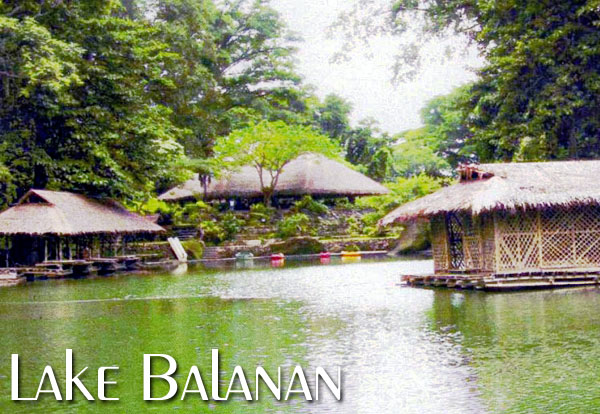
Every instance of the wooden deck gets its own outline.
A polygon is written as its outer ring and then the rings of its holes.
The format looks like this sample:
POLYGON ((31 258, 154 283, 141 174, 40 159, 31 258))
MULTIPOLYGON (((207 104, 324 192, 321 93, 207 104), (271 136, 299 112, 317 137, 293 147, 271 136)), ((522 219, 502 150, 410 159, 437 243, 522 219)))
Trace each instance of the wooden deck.
POLYGON ((82 260, 51 260, 38 263, 33 266, 13 268, 14 272, 30 280, 35 279, 42 279, 72 277, 95 275, 108 275, 118 271, 128 271, 138 269, 140 262, 140 258, 136 256, 132 256, 99 257, 82 260))
POLYGON ((600 285, 600 271, 596 268, 595 271, 581 271, 567 272, 560 270, 523 274, 505 274, 501 275, 486 273, 461 273, 426 275, 408 275, 402 276, 402 282, 410 286, 435 287, 463 289, 474 289, 486 291, 503 291, 533 289, 543 289, 595 285, 600 285))

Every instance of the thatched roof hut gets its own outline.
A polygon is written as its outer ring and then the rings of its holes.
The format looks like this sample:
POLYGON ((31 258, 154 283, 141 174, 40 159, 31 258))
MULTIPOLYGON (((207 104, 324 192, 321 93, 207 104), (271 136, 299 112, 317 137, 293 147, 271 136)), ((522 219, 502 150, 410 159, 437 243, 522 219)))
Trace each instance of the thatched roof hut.
MULTIPOLYGON (((341 163, 319 154, 308 153, 298 157, 285 166, 274 192, 275 196, 297 196, 308 195, 326 197, 360 196, 386 194, 388 190, 384 186, 341 163)), ((251 166, 247 166, 213 181, 207 186, 206 199, 233 198, 257 198, 261 196, 260 181, 256 169, 251 166)), ((194 178, 160 195, 159 199, 167 201, 175 201, 204 195, 204 190, 198 178, 194 178)))
POLYGON ((600 272, 600 186, 597 181, 600 174, 600 161, 567 161, 561 162, 465 165, 459 168, 460 179, 458 183, 401 206, 382 219, 381 225, 422 217, 430 219, 435 273, 454 272, 478 272, 497 276, 542 274, 559 271, 580 272, 600 272))
POLYGON ((453 185, 443 188, 436 192, 403 205, 390 213, 380 223, 384 225, 397 221, 404 221, 419 217, 429 217, 446 212, 468 212, 475 215, 496 210, 513 210, 517 208, 540 208, 554 206, 568 206, 593 203, 600 204, 600 186, 596 183, 600 175, 600 161, 565 161, 561 162, 539 162, 467 165, 459 167, 460 181, 453 185))
POLYGON ((116 202, 108 200, 102 201, 88 198, 82 195, 68 192, 41 190, 32 189, 19 200, 18 204, 0 213, 0 235, 17 235, 40 236, 44 235, 75 236, 101 234, 117 234, 156 233, 165 231, 162 227, 146 219, 127 210, 116 202))

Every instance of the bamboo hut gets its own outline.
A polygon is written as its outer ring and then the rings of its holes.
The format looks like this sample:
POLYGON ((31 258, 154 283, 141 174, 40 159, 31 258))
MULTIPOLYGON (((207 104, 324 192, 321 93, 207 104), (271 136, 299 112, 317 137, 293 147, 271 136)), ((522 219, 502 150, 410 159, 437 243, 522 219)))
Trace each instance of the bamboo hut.
MULTIPOLYGON (((297 158, 284 167, 274 191, 274 198, 297 198, 307 195, 319 198, 354 197, 360 196, 385 194, 389 191, 383 186, 370 178, 336 161, 315 153, 307 153, 297 158)), ((260 181, 257 171, 253 166, 246 166, 236 171, 225 174, 222 178, 214 180, 204 188, 197 176, 183 184, 160 195, 159 199, 166 201, 184 201, 201 197, 207 200, 223 199, 250 200, 262 200, 262 195, 260 181)), ((266 171, 264 177, 265 182, 269 182, 266 171)))
POLYGON ((75 193, 32 189, 23 196, 16 205, 0 213, 0 237, 4 239, 3 254, 0 266, 15 265, 32 265, 47 259, 60 260, 64 258, 81 258, 86 249, 91 249, 91 253, 100 256, 105 253, 114 253, 123 248, 128 239, 136 236, 153 234, 164 232, 163 228, 147 219, 130 212, 114 201, 92 199, 75 193))
POLYGON ((386 216, 380 224, 385 225, 395 222, 423 218, 430 219, 434 269, 437 278, 430 279, 435 283, 455 284, 457 277, 445 277, 454 274, 475 275, 479 286, 500 286, 499 278, 512 283, 502 285, 531 287, 540 286, 597 283, 600 272, 600 186, 597 182, 600 172, 600 161, 568 161, 560 162, 465 165, 458 168, 460 182, 403 205, 386 216))

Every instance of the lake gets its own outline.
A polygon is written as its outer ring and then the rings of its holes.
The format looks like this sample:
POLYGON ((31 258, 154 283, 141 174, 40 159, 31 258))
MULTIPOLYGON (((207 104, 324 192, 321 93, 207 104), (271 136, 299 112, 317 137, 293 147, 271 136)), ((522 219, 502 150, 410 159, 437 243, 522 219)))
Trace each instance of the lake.
POLYGON ((494 294, 474 291, 430 290, 399 286, 400 274, 432 272, 430 260, 408 259, 346 263, 287 263, 284 268, 271 269, 268 265, 251 268, 211 269, 198 265, 170 273, 117 275, 112 277, 36 282, 0 290, 0 412, 22 413, 127 412, 241 413, 245 412, 310 413, 511 413, 588 412, 600 410, 600 291, 594 288, 494 294), (288 378, 294 365, 301 365, 309 375, 320 365, 333 375, 338 366, 342 368, 343 398, 338 402, 326 389, 318 401, 308 402, 297 397, 288 402, 278 402, 263 388, 259 402, 246 402, 238 396, 227 402, 201 401, 197 395, 189 395, 183 402, 178 397, 166 402, 142 401, 142 354, 157 353, 172 355, 179 363, 177 380, 183 388, 190 366, 198 365, 208 388, 212 348, 219 348, 225 389, 235 365, 243 366, 254 394, 254 368, 259 365, 275 376, 279 365, 288 378), (120 402, 88 402, 77 392, 73 402, 57 402, 48 394, 36 402, 10 402, 10 355, 20 354, 21 395, 34 396, 44 365, 52 365, 64 390, 65 348, 74 349, 76 371, 90 367, 80 378, 96 396, 96 370, 102 366, 120 366, 119 371, 110 375, 118 384, 107 388, 109 396, 120 396, 120 402))

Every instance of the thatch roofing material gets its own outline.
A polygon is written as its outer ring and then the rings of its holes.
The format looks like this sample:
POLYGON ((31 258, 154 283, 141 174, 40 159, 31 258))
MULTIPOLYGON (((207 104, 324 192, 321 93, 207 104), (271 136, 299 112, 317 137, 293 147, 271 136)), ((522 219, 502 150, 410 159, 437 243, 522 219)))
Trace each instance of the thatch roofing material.
POLYGON ((16 205, 0 213, 0 235, 58 235, 67 236, 110 233, 116 234, 149 233, 164 232, 163 228, 152 222, 140 216, 130 212, 114 201, 100 201, 91 199, 79 194, 64 192, 41 190, 30 190, 16 205))
MULTIPOLYGON (((387 188, 362 174, 338 162, 319 154, 309 153, 300 156, 284 167, 275 190, 275 195, 289 195, 350 196, 377 195, 389 193, 387 188)), ((212 199, 234 197, 258 197, 262 195, 260 188, 260 181, 256 169, 251 166, 246 166, 221 178, 210 183, 207 188, 206 199, 212 199)), ((169 201, 179 200, 204 195, 204 189, 197 178, 193 178, 185 183, 162 194, 159 199, 169 201)), ((268 183, 267 173, 264 173, 264 181, 268 183)))
POLYGON ((532 208, 536 209, 553 206, 564 206, 593 203, 600 204, 600 161, 564 161, 559 162, 508 163, 500 164, 485 164, 463 167, 470 172, 475 172, 475 177, 486 177, 481 179, 462 179, 459 183, 442 189, 434 193, 408 203, 394 210, 381 220, 380 224, 385 225, 397 221, 402 221, 420 217, 429 217, 436 214, 454 211, 466 211, 476 215, 488 211, 532 208))

